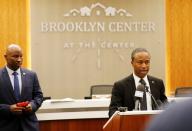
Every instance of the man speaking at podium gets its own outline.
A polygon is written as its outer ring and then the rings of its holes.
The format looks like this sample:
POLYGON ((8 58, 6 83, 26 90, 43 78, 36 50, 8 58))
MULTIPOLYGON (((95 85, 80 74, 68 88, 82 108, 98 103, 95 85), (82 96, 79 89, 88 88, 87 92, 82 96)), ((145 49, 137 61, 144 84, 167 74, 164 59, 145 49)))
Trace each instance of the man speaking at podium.
POLYGON ((112 92, 111 102, 109 108, 109 117, 111 117, 116 110, 120 107, 127 107, 129 111, 134 110, 151 110, 158 109, 159 103, 163 103, 167 102, 167 98, 165 95, 165 89, 164 84, 162 80, 152 76, 148 75, 149 70, 150 66, 150 53, 144 48, 137 48, 132 52, 131 57, 131 62, 133 69, 133 73, 127 77, 114 83, 114 86, 112 92))

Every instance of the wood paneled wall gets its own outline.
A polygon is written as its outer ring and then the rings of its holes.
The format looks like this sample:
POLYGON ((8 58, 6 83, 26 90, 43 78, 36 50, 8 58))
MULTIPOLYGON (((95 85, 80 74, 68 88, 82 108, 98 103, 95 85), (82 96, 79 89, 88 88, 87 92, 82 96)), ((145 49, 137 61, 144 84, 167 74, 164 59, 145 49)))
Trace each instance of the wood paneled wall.
POLYGON ((166 0, 166 46, 167 50, 166 59, 166 76, 167 94, 169 95, 175 92, 176 87, 187 86, 192 86, 192 75, 191 77, 192 71, 192 57, 191 59, 192 53, 192 0, 166 0))
POLYGON ((3 57, 6 47, 11 43, 15 43, 20 45, 23 50, 23 55, 24 59, 23 64, 24 67, 30 67, 30 60, 29 33, 29 13, 30 15, 29 8, 29 0, 0 0, 0 67, 4 66, 5 64, 4 55, 3 57))

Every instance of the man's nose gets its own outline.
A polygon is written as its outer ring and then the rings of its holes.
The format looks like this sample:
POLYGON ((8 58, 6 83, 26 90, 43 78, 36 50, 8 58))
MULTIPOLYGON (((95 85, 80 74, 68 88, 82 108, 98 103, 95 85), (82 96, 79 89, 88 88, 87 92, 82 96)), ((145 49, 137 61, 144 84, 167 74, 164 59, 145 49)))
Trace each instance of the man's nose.
POLYGON ((19 62, 22 61, 22 57, 18 57, 17 61, 19 62))
POLYGON ((143 67, 147 67, 147 65, 144 61, 141 66, 143 67))

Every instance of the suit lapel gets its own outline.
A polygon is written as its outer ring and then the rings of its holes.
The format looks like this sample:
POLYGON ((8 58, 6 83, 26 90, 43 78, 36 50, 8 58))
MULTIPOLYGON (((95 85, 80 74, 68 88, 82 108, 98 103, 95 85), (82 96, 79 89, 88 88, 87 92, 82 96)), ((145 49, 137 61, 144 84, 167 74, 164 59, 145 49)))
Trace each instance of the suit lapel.
POLYGON ((128 84, 129 86, 127 87, 130 87, 132 92, 131 91, 132 95, 134 95, 136 88, 135 81, 133 75, 133 74, 129 76, 128 79, 128 84))
POLYGON ((148 75, 148 79, 150 87, 151 93, 154 94, 155 88, 155 84, 156 82, 149 76, 148 75))
POLYGON ((21 79, 22 85, 21 98, 22 99, 25 93, 25 89, 26 85, 25 87, 27 79, 26 76, 26 72, 21 68, 20 67, 21 75, 21 79))
MULTIPOLYGON (((156 81, 155 81, 149 76, 148 75, 148 79, 150 86, 151 94, 153 94, 154 99, 155 97, 155 91, 156 85, 156 81)), ((156 105, 152 99, 152 109, 156 109, 157 108, 156 105)))
POLYGON ((14 94, 13 87, 11 83, 11 81, 6 68, 3 68, 3 72, 2 70, 3 74, 3 77, 2 75, 4 83, 4 84, 6 88, 7 90, 8 88, 8 91, 15 100, 16 100, 14 94))

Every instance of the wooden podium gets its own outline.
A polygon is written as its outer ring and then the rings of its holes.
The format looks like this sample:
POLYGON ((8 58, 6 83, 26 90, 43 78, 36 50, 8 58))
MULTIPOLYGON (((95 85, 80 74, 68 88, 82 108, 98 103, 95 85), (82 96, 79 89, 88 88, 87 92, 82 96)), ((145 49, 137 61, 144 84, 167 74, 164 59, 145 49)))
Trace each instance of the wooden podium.
POLYGON ((160 110, 154 110, 152 111, 134 111, 120 112, 118 111, 113 114, 113 115, 107 122, 103 127, 103 131, 129 131, 127 130, 134 131, 144 131, 146 125, 150 119, 154 114, 158 114, 162 111, 160 110))

